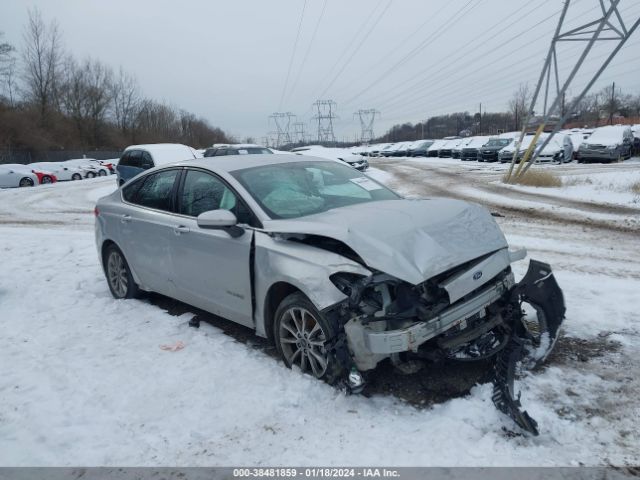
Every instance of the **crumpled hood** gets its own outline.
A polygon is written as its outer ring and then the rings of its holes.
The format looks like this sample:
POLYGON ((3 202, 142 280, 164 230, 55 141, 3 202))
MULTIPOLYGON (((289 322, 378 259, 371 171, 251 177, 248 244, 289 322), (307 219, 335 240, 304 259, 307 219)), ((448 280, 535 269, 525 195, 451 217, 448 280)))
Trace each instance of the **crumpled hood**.
POLYGON ((413 284, 418 284, 438 274, 463 263, 508 246, 505 237, 488 211, 480 206, 457 200, 440 199, 408 200, 404 199, 362 203, 296 219, 264 221, 264 230, 273 233, 318 235, 342 241, 354 250, 368 266, 413 284))

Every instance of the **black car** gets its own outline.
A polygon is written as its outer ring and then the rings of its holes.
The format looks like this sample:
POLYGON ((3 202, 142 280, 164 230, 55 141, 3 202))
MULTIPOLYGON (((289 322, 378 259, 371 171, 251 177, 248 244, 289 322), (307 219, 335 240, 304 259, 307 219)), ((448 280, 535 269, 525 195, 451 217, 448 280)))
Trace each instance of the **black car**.
POLYGON ((477 157, 478 161, 485 162, 496 162, 499 160, 498 155, 499 151, 515 140, 512 138, 493 138, 488 141, 488 143, 481 148, 477 157))
POLYGON ((409 150, 409 155, 413 157, 424 157, 428 156, 428 148, 435 142, 432 140, 425 140, 413 148, 409 150))

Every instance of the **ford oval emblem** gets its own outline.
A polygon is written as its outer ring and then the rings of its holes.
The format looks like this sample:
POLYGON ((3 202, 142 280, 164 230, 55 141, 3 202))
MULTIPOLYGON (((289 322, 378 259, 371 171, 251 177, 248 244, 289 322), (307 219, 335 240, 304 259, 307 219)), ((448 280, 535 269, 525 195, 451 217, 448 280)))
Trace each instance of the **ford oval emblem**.
POLYGON ((473 274, 473 280, 478 280, 482 277, 483 273, 482 271, 478 271, 473 274))

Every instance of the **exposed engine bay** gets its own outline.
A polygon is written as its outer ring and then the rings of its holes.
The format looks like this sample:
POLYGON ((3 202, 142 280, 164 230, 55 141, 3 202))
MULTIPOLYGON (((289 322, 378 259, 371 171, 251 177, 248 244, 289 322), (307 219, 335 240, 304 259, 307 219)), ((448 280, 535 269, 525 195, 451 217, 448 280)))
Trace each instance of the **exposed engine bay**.
MULTIPOLYGON (((509 262, 524 257, 523 251, 512 255, 505 249, 454 268, 418 285, 412 285, 383 273, 375 273, 368 277, 352 274, 335 274, 330 280, 349 298, 323 313, 334 322, 342 334, 333 343, 334 355, 347 366, 352 384, 355 371, 362 372, 373 369, 379 361, 388 357, 401 369, 410 367, 413 359, 437 361, 443 359, 470 361, 492 358, 494 362, 493 387, 493 401, 498 409, 512 418, 520 427, 534 435, 538 434, 537 424, 521 407, 519 396, 514 391, 515 367, 535 368, 544 361, 554 346, 565 312, 564 298, 549 265, 531 259, 527 275, 516 285, 509 262), (484 275, 491 280, 483 283, 479 281, 484 275)), ((356 381, 354 390, 362 390, 363 381, 356 381)))

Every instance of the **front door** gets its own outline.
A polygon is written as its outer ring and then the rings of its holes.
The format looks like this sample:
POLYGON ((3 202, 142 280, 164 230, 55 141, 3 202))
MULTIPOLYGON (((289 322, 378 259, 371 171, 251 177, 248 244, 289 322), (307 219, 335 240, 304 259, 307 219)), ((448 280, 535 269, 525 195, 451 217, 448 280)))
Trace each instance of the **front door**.
POLYGON ((226 209, 232 211, 238 219, 239 223, 248 223, 249 212, 244 204, 237 196, 219 177, 201 170, 190 169, 185 171, 185 176, 182 187, 179 191, 177 210, 180 220, 173 237, 172 253, 174 277, 177 297, 181 300, 244 325, 253 326, 252 311, 252 291, 250 269, 250 254, 253 231, 247 228, 241 236, 234 238, 224 229, 202 229, 198 227, 196 217, 204 212, 219 209, 226 209))
POLYGON ((120 215, 122 242, 123 252, 132 269, 137 273, 143 287, 170 296, 175 292, 171 281, 172 273, 171 247, 177 217, 173 214, 174 206, 174 189, 181 170, 176 168, 152 174, 140 180, 142 184, 138 189, 136 185, 131 185, 135 190, 135 194, 127 201, 135 206, 120 215))

